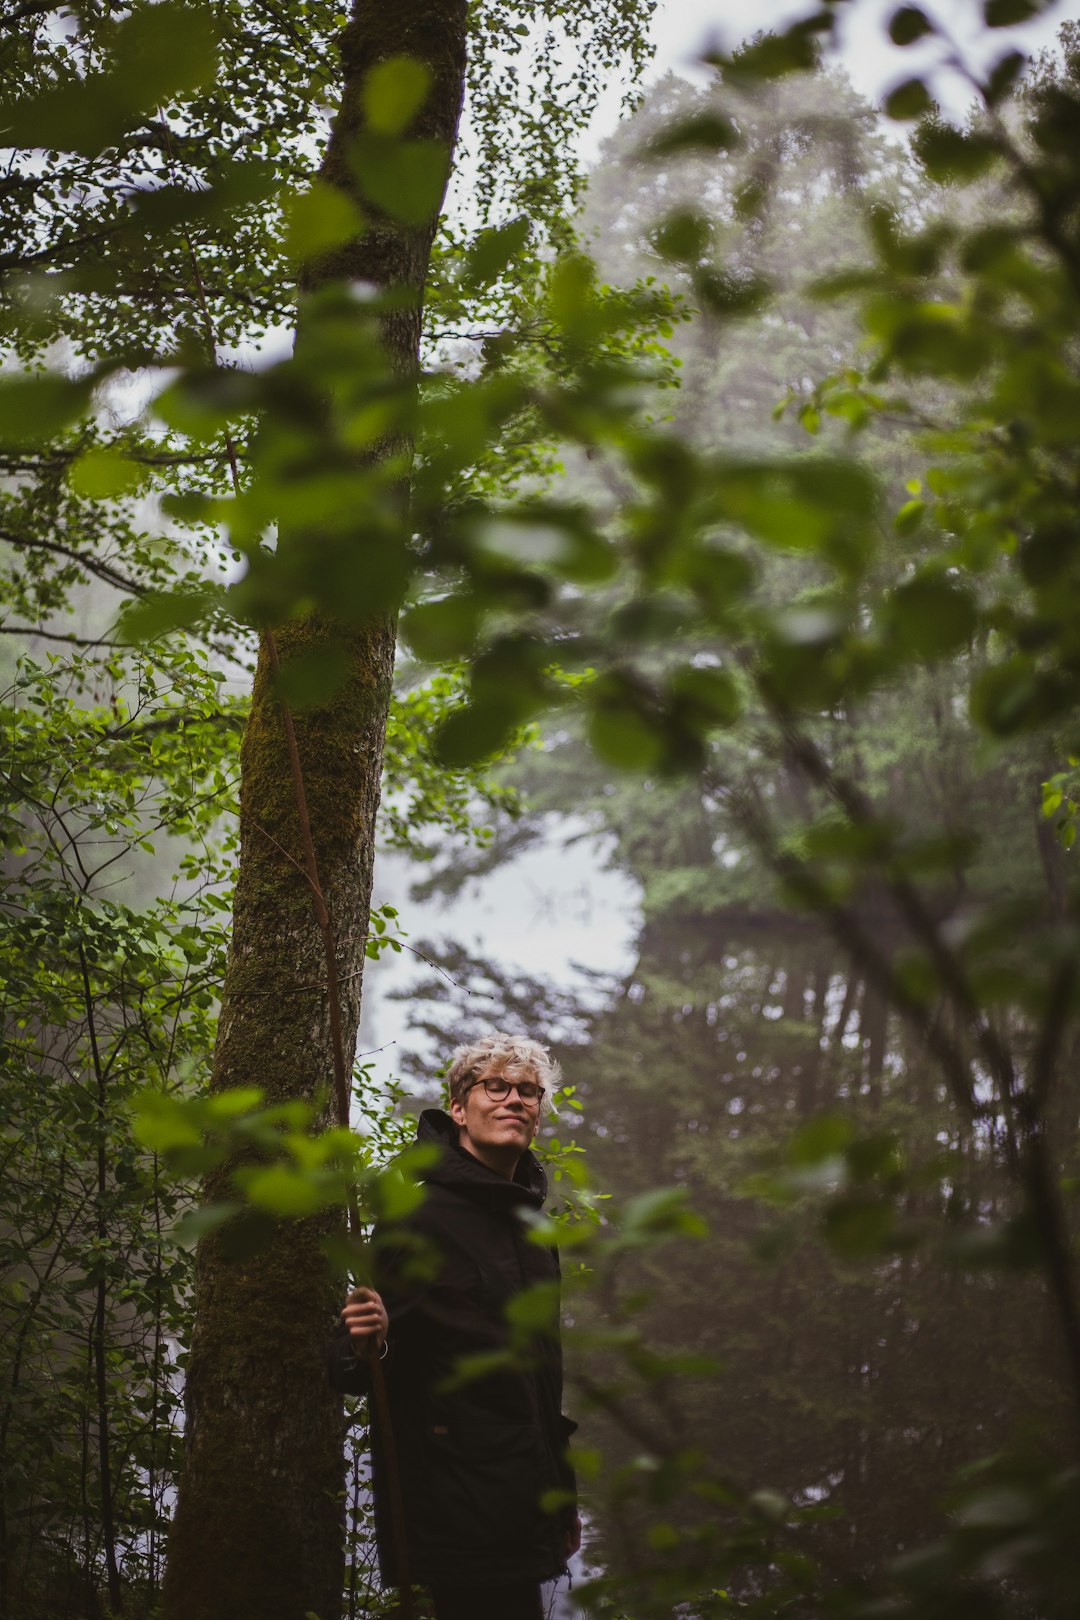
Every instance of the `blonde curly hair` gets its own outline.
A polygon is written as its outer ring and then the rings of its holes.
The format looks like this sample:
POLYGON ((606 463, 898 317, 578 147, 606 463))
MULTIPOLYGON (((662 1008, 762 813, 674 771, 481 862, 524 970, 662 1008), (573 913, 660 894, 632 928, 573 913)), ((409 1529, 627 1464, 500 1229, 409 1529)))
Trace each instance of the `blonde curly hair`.
POLYGON ((561 1066, 551 1056, 547 1047, 535 1040, 502 1032, 495 1032, 470 1044, 459 1046, 452 1054, 446 1076, 450 1102, 463 1102, 470 1083, 483 1069, 504 1074, 510 1079, 532 1077, 544 1088, 544 1106, 550 1106, 552 1095, 562 1082, 561 1066))

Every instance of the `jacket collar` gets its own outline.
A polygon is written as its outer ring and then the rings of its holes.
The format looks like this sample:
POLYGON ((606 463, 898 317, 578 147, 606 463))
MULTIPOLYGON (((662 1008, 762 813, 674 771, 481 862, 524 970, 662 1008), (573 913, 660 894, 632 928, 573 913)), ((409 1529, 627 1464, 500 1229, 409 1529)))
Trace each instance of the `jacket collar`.
POLYGON ((422 1179, 433 1184, 449 1187, 467 1196, 503 1204, 508 1207, 525 1206, 540 1210, 547 1196, 547 1180, 545 1171, 531 1150, 526 1150, 520 1159, 512 1181, 496 1173, 458 1145, 458 1129, 448 1114, 440 1109, 425 1109, 418 1120, 417 1139, 419 1143, 436 1145, 444 1149, 439 1159, 420 1174, 422 1179))

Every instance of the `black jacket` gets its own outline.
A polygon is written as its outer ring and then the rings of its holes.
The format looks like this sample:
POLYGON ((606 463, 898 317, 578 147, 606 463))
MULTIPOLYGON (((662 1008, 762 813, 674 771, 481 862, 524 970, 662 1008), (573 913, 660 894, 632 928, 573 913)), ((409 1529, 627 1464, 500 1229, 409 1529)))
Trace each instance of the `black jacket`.
MULTIPOLYGON (((547 1193, 545 1173, 530 1151, 523 1155, 513 1182, 501 1177, 456 1145, 457 1129, 445 1112, 427 1109, 419 1121, 418 1140, 444 1149, 438 1162, 422 1173, 427 1195, 418 1211, 374 1233, 376 1282, 390 1315, 389 1351, 383 1363, 404 1506, 409 1571, 413 1581, 486 1584, 552 1579, 565 1569, 565 1532, 573 1516, 574 1477, 565 1450, 575 1425, 561 1415, 562 1373, 557 1294, 559 1270, 557 1251, 530 1242, 520 1214, 541 1208, 547 1193), (525 1357, 464 1381, 453 1381, 463 1358, 496 1354, 508 1346, 507 1302, 535 1283, 552 1285, 551 1331, 530 1341, 525 1357), (549 1490, 563 1493, 563 1505, 544 1510, 540 1498, 549 1490)), ((385 1584, 397 1586, 399 1565, 393 1544, 385 1440, 371 1402, 374 1501, 380 1566, 385 1584)), ((341 1327, 331 1357, 331 1382, 344 1393, 368 1393, 370 1374, 341 1327)))

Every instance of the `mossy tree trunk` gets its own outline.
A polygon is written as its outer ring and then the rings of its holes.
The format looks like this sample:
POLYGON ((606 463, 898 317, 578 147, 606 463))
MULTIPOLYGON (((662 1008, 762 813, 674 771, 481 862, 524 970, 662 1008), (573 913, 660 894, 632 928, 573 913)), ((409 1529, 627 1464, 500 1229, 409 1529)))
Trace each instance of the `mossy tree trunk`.
MULTIPOLYGON (((325 1353, 335 1306, 314 1222, 280 1230, 271 1246, 244 1263, 228 1259, 214 1238, 199 1246, 195 1328, 186 1389, 186 1462, 170 1544, 163 1598, 164 1620, 334 1620, 340 1609, 343 1552, 343 1424, 340 1398, 327 1386, 325 1353)), ((272 1102, 333 1089, 333 1061, 327 993, 323 940, 312 908, 282 721, 263 645, 242 752, 241 845, 232 937, 212 1083, 214 1089, 257 1084, 272 1102)), ((331 639, 350 650, 350 675, 331 702, 296 714, 297 739, 321 884, 334 926, 346 1061, 355 1049, 372 879, 374 833, 395 642, 394 618, 385 616, 356 630, 309 621, 281 629, 276 638, 282 665, 331 639)), ((342 39, 343 101, 323 167, 323 178, 351 192, 350 144, 361 122, 359 89, 372 65, 399 54, 422 60, 432 73, 432 89, 409 134, 455 144, 465 72, 466 0, 357 0, 342 39)), ((417 297, 384 322, 384 339, 395 371, 417 367, 422 300, 434 225, 412 230, 378 217, 366 234, 321 263, 309 283, 342 278, 413 289, 417 297)))

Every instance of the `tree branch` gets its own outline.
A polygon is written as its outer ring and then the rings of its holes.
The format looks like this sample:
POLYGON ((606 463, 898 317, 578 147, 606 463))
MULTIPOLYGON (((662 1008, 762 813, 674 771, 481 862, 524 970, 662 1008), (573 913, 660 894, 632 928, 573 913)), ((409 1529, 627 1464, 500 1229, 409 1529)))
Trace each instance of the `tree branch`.
POLYGON ((0 624, 0 634, 22 635, 32 639, 38 638, 81 647, 105 647, 121 649, 136 647, 136 643, 114 641, 104 638, 96 639, 49 631, 38 627, 0 624))
POLYGON ((0 529, 0 540, 6 541, 18 550, 44 550, 66 557, 114 588, 136 595, 144 595, 147 588, 129 579, 111 564, 58 542, 18 534, 8 529, 0 529))
POLYGON ((11 29, 26 18, 43 15, 50 12, 70 9, 66 6, 57 4, 57 0, 24 0, 24 3, 16 7, 13 11, 0 16, 0 29, 11 29))

